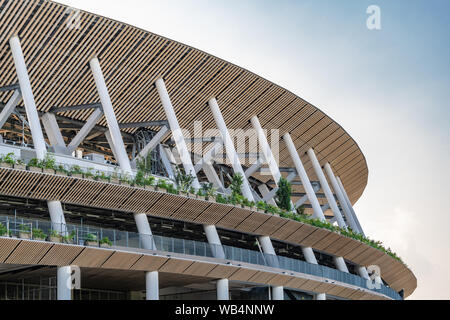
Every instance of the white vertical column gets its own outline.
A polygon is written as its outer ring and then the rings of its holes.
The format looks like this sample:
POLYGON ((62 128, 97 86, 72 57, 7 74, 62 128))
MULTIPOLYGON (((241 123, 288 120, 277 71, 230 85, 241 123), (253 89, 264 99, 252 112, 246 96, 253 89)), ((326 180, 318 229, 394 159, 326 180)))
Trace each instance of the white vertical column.
POLYGON ((10 39, 9 41, 14 61, 17 75, 23 99, 33 141, 34 147, 36 151, 37 158, 41 160, 45 158, 47 150, 41 126, 40 121, 35 102, 28 73, 19 38, 16 36, 10 39))
POLYGON ((72 300, 71 278, 71 275, 72 271, 70 266, 67 266, 63 267, 58 267, 57 272, 57 300, 67 301, 72 300))
POLYGON ((157 250, 156 246, 152 233, 148 219, 147 215, 144 213, 136 213, 138 214, 134 214, 134 217, 139 234, 141 239, 140 238, 143 248, 149 250, 157 250))
POLYGON ((222 246, 221 241, 216 228, 214 225, 203 225, 204 229, 208 242, 210 245, 213 252, 214 257, 218 259, 226 259, 225 253, 222 246))
POLYGON ((94 58, 90 61, 90 65, 97 88, 104 114, 108 124, 108 128, 111 136, 112 141, 120 167, 125 173, 132 174, 132 171, 129 158, 128 157, 123 140, 117 120, 114 111, 109 93, 106 84, 100 65, 98 58, 94 58))
POLYGON ((272 287, 272 300, 279 301, 283 301, 284 299, 284 287, 280 286, 275 286, 277 287, 272 287))
POLYGON ((156 271, 152 272, 146 272, 146 300, 150 300, 154 301, 159 300, 159 273, 156 271))
POLYGON ((229 280, 227 279, 222 279, 217 281, 217 300, 219 300, 224 301, 229 300, 229 280))
POLYGON ((291 156, 306 192, 313 208, 314 212, 314 217, 319 219, 323 221, 326 221, 325 217, 322 210, 319 202, 312 186, 310 180, 308 176, 295 146, 289 133, 286 133, 283 137, 291 156))
POLYGON ((338 176, 337 178, 336 176, 339 187, 340 187, 349 208, 352 213, 352 215, 360 233, 364 235, 364 232, 357 217, 353 207, 345 189, 341 180, 338 176))
POLYGON ((66 235, 67 231, 66 223, 63 210, 61 203, 62 202, 56 201, 48 201, 47 203, 52 224, 53 229, 62 235, 66 235))
POLYGON ((344 220, 339 209, 336 201, 330 187, 329 188, 328 182, 323 172, 319 162, 317 158, 313 149, 311 148, 307 152, 310 159, 313 165, 313 167, 325 194, 329 205, 333 212, 334 216, 335 216, 339 226, 342 228, 347 228, 344 220))
POLYGON ((241 175, 243 179, 242 191, 244 197, 251 201, 255 201, 254 200, 253 194, 249 183, 247 179, 238 155, 235 149, 233 141, 228 130, 222 114, 219 107, 216 98, 209 99, 209 105, 216 123, 221 134, 222 140, 224 143, 228 160, 229 160, 232 165, 234 172, 241 175))
POLYGON ((198 191, 201 187, 197 177, 195 169, 192 163, 191 155, 187 148, 186 142, 181 129, 178 121, 172 104, 166 87, 163 79, 156 80, 156 87, 160 97, 172 134, 180 157, 184 168, 187 175, 191 175, 195 177, 193 183, 193 187, 198 191))
POLYGON ((358 229, 355 223, 350 210, 348 206, 344 196, 339 186, 336 178, 333 172, 329 163, 325 163, 325 170, 331 182, 333 188, 343 209, 346 219, 350 226, 353 231, 358 232, 358 229))
POLYGON ((317 294, 315 298, 315 300, 318 300, 324 301, 328 300, 326 298, 326 294, 324 293, 320 293, 322 294, 317 294))

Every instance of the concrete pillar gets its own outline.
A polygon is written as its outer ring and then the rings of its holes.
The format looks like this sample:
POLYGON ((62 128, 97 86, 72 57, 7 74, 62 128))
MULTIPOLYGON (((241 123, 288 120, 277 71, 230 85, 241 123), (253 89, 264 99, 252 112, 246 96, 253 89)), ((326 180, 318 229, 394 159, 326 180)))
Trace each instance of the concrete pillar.
POLYGON ((224 301, 229 300, 229 280, 227 279, 222 279, 217 281, 217 300, 219 300, 224 301))
POLYGON ((110 133, 113 145, 116 152, 117 160, 123 172, 131 175, 132 171, 129 158, 127 153, 125 147, 121 133, 114 111, 110 97, 103 74, 101 69, 100 64, 97 58, 93 58, 90 62, 90 65, 97 88, 104 114, 108 124, 108 128, 110 133))
POLYGON ((314 217, 319 219, 323 221, 326 221, 325 217, 322 210, 319 202, 311 184, 310 180, 308 176, 295 146, 289 133, 284 134, 284 140, 286 144, 292 159, 294 162, 296 169, 304 187, 313 208, 314 212, 314 217))
POLYGON ((322 188, 326 196, 329 205, 333 212, 334 216, 335 216, 339 226, 342 228, 346 228, 347 227, 339 209, 336 201, 329 185, 318 160, 313 149, 311 148, 307 152, 310 159, 313 165, 313 167, 318 178, 322 188))
POLYGON ((305 256, 305 259, 308 263, 315 264, 317 265, 318 263, 313 251, 313 249, 309 247, 301 247, 303 255, 305 256))
POLYGON ((216 227, 213 225, 204 225, 204 230, 209 244, 210 244, 212 252, 215 258, 220 259, 226 259, 226 256, 219 236, 216 227))
POLYGON ((66 146, 55 116, 53 113, 45 113, 41 118, 41 119, 50 142, 50 145, 63 151, 66 153, 66 146))
POLYGON ((15 35, 9 41, 15 65, 17 75, 25 107, 27 118, 32 136, 34 147, 36 151, 37 158, 41 160, 45 158, 47 150, 36 106, 27 69, 22 50, 19 38, 15 35))
POLYGON ((152 272, 146 272, 146 300, 153 300, 151 301, 159 300, 159 273, 156 271, 152 272))
POLYGON ((103 111, 99 108, 98 108, 94 110, 94 111, 88 119, 84 126, 81 129, 78 133, 73 139, 67 147, 70 153, 74 152, 85 139, 92 130, 103 115, 103 111))
POLYGON ((48 201, 47 203, 52 224, 53 229, 62 235, 66 236, 67 234, 67 228, 63 210, 61 202, 57 201, 48 201))
POLYGON ((279 301, 283 301, 284 299, 284 287, 280 286, 276 286, 278 287, 272 287, 272 300, 279 301))
POLYGON ((346 200, 348 207, 349 207, 352 214, 352 216, 358 228, 359 233, 360 233, 365 236, 364 232, 358 219, 355 212, 350 200, 344 187, 340 178, 336 176, 338 184, 346 200))
POLYGON ((260 238, 259 236, 259 241, 267 262, 270 267, 279 268, 280 266, 278 258, 275 251, 272 243, 270 237, 266 236, 261 236, 260 238))
POLYGON ((134 217, 136 224, 140 237, 140 244, 141 242, 143 248, 149 250, 157 250, 148 219, 147 215, 144 213, 136 213, 138 214, 134 214, 134 217))
POLYGON ((342 272, 349 273, 349 271, 344 259, 341 257, 334 257, 333 259, 337 269, 342 272))
POLYGON ((201 187, 197 177, 195 169, 192 163, 191 155, 187 148, 186 142, 179 124, 173 107, 163 79, 156 80, 156 87, 160 97, 172 134, 186 174, 194 176, 193 187, 198 191, 201 187))
POLYGON ((320 293, 322 294, 317 294, 315 298, 315 300, 318 300, 324 301, 328 300, 326 298, 326 294, 324 293, 320 293))
POLYGON ((358 228, 355 223, 350 210, 348 206, 344 196, 338 184, 337 180, 329 163, 326 163, 324 168, 329 178, 333 188, 336 194, 340 204, 343 209, 345 216, 350 227, 353 231, 358 232, 358 228))
POLYGON ((357 269, 359 276, 365 279, 370 280, 370 278, 367 270, 366 267, 362 266, 358 267, 357 269))
POLYGON ((72 271, 70 266, 67 266, 63 267, 58 267, 57 272, 57 300, 67 301, 72 300, 72 292, 71 281, 72 283, 71 275, 72 271))
POLYGON ((255 201, 253 195, 251 188, 241 164, 239 157, 235 149, 234 143, 228 130, 224 119, 219 107, 216 98, 209 99, 209 105, 216 123, 221 135, 223 142, 225 146, 227 157, 231 164, 236 175, 240 173, 243 179, 242 192, 244 197, 251 201, 255 201))

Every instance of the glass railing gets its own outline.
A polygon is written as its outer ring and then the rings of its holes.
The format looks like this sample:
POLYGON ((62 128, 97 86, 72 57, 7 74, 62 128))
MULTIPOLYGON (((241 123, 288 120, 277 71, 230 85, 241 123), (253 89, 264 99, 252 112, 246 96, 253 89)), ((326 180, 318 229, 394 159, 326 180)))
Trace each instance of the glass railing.
MULTIPOLYGON (((63 225, 52 223, 48 221, 4 216, 0 216, 0 232, 1 236, 7 236, 25 239, 44 240, 55 242, 62 242, 75 245, 104 247, 127 248, 159 251, 194 256, 214 258, 263 266, 276 267, 283 270, 297 272, 311 275, 364 288, 368 288, 367 280, 361 277, 324 266, 312 264, 300 260, 279 256, 264 254, 259 251, 227 246, 210 245, 209 243, 154 235, 143 235, 132 232, 98 228, 86 225, 67 224, 63 225)), ((396 291, 382 284, 381 289, 370 289, 396 300, 402 299, 396 291)))

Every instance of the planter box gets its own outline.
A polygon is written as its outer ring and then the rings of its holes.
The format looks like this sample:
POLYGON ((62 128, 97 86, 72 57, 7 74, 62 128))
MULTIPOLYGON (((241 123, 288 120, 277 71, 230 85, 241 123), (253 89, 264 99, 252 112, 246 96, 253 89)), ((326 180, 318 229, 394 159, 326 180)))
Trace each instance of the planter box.
POLYGON ((216 198, 211 198, 213 197, 209 198, 206 200, 213 203, 217 203, 215 199, 216 198))
POLYGON ((196 199, 198 197, 194 194, 189 193, 188 196, 190 198, 196 199))
POLYGON ((199 195, 196 196, 198 200, 206 201, 204 200, 206 200, 205 196, 197 196, 199 195))
POLYGON ((31 167, 30 166, 28 170, 32 172, 37 172, 42 173, 43 171, 41 168, 31 167))
POLYGON ((99 245, 100 244, 96 241, 85 241, 85 246, 98 247, 99 245))
POLYGON ((111 245, 107 244, 100 244, 100 247, 103 248, 107 248, 107 249, 111 248, 111 245))
POLYGON ((130 184, 128 182, 120 181, 120 185, 130 187, 130 184))
POLYGON ((40 241, 45 241, 45 238, 43 238, 33 237, 33 240, 40 241))
POLYGON ((67 176, 68 174, 68 173, 64 171, 60 171, 56 170, 55 173, 57 175, 63 176, 67 176))
POLYGON ((21 232, 19 232, 19 238, 23 239, 27 239, 27 240, 31 239, 31 233, 21 232))
POLYGON ((21 170, 26 170, 26 165, 19 164, 15 164, 17 165, 14 165, 14 169, 21 170))
POLYGON ((257 209, 257 212, 263 214, 265 214, 265 210, 261 209, 257 209))
POLYGON ((276 213, 274 214, 273 215, 273 216, 278 217, 280 217, 280 215, 276 213))
POLYGON ((55 170, 51 169, 44 169, 43 172, 47 174, 53 174, 51 175, 55 174, 55 170))
POLYGON ((247 210, 252 211, 252 208, 247 206, 242 206, 243 209, 247 210))
POLYGON ((83 175, 81 174, 72 174, 70 175, 74 178, 81 179, 83 178, 83 175))
POLYGON ((144 187, 146 188, 144 189, 151 191, 156 191, 156 188, 154 186, 148 185, 144 187))
POLYGON ((111 178, 110 181, 110 183, 115 184, 120 184, 120 183, 119 179, 113 178, 111 178))
POLYGON ((0 167, 5 168, 13 168, 13 165, 12 165, 8 163, 2 163, 4 162, 0 163, 0 167))
POLYGON ((62 241, 61 237, 49 237, 49 242, 56 243, 61 243, 62 241))

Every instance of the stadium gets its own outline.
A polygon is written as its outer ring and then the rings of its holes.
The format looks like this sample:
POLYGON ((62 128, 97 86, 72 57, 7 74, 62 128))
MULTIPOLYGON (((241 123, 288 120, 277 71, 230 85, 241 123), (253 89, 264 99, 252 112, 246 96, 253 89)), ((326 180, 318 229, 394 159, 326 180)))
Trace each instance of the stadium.
POLYGON ((45 0, 0 0, 0 7, 0 161, 0 300, 371 300, 404 300, 417 288, 417 279, 405 263, 393 252, 366 236, 353 207, 367 187, 369 171, 365 157, 358 145, 341 126, 315 106, 283 88, 249 71, 189 46, 117 21, 45 0))

